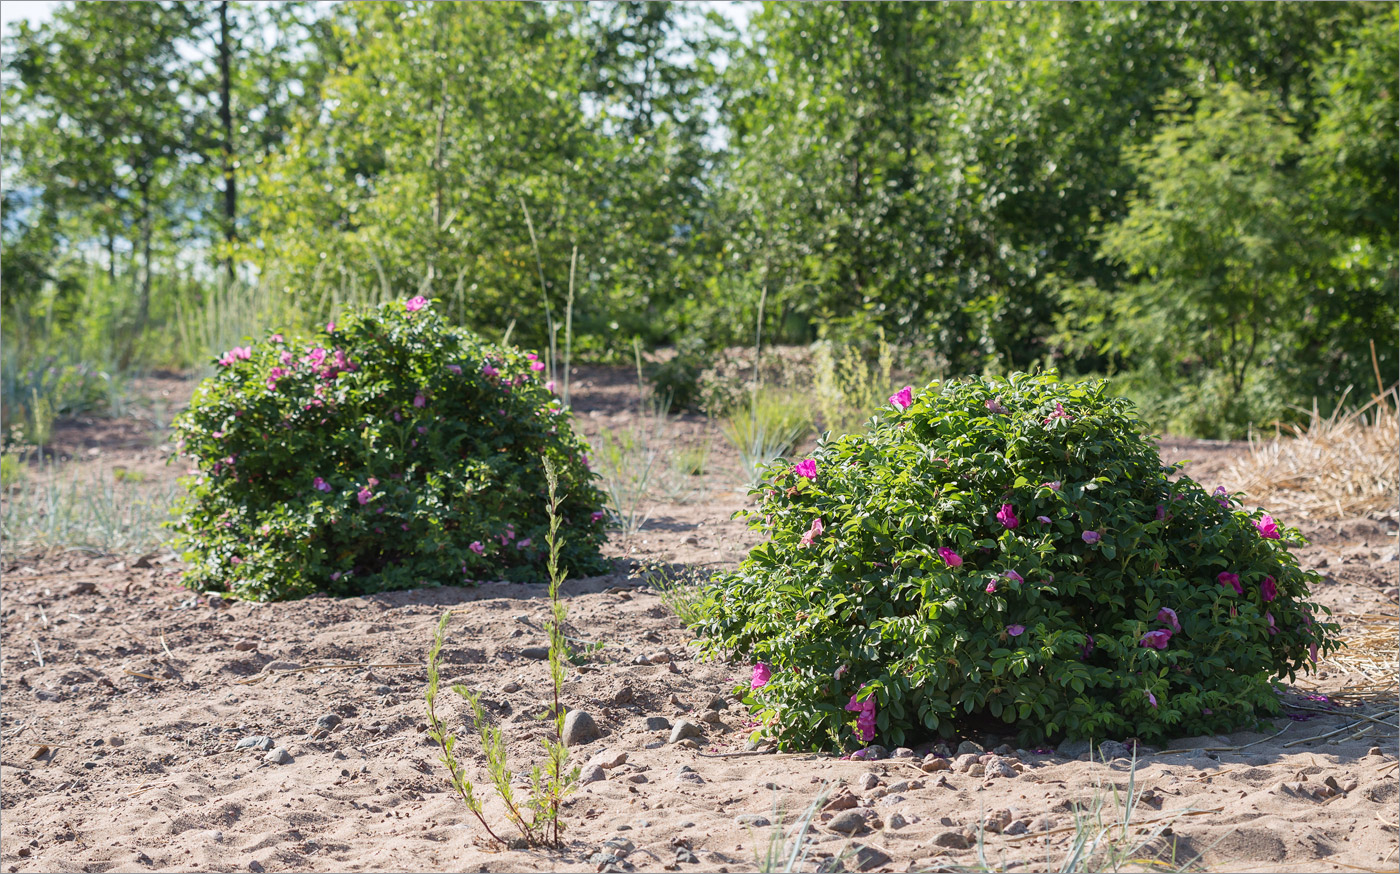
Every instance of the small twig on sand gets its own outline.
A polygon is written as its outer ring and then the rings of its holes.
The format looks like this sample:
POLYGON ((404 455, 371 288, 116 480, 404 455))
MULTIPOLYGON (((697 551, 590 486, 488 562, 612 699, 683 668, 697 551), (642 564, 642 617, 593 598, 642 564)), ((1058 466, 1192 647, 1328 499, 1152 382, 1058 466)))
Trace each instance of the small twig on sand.
POLYGON ((324 664, 274 671, 270 673, 263 673, 247 679, 234 681, 238 684, 254 684, 270 677, 321 670, 369 668, 422 668, 426 666, 422 663, 351 663, 349 664, 324 664))
POLYGON ((124 668, 123 673, 152 681, 157 681, 158 677, 124 668))
MULTIPOLYGON (((1169 814, 1153 819, 1127 823, 1125 827, 1140 828, 1171 820, 1177 817, 1197 816, 1223 812, 1223 806, 1205 810, 1170 811, 1169 814)), ((1008 843, 1018 843, 1035 838, 1064 833, 1073 832, 1080 828, 1080 825, 1073 825, 1025 835, 1021 836, 1008 838, 1008 843)))
POLYGON ((45 666, 45 664, 41 649, 37 640, 36 639, 33 643, 34 652, 38 661, 38 663, 41 668, 45 666))

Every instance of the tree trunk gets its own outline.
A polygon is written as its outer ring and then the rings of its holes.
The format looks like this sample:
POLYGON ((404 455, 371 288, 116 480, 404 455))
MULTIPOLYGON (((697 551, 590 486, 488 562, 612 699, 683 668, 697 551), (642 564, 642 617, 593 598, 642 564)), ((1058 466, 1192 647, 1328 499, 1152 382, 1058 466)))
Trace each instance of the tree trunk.
POLYGON ((228 249, 224 258, 226 271, 231 281, 235 275, 233 245, 236 240, 237 192, 234 162, 234 136, 231 101, 231 62, 230 25, 228 15, 228 1, 219 3, 219 32, 218 59, 220 82, 220 95, 219 116, 223 139, 222 147, 223 167, 224 234, 228 249))

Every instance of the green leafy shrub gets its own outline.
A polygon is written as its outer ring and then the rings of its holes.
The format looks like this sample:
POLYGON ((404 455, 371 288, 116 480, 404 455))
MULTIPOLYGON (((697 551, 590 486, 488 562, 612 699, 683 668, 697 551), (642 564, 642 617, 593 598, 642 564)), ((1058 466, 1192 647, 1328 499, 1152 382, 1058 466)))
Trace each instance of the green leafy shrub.
POLYGON ((561 562, 576 574, 602 570, 598 547, 604 536, 602 500, 565 410, 543 385, 537 356, 488 344, 465 330, 450 327, 421 297, 353 314, 300 344, 275 335, 221 357, 219 371, 197 389, 190 408, 174 424, 183 451, 198 467, 186 481, 188 495, 175 528, 187 551, 186 585, 201 591, 224 591, 256 601, 286 599, 321 592, 346 595, 489 578, 542 579, 547 562, 544 457, 554 461, 564 498, 558 510, 571 533, 561 562))
POLYGON ((997 722, 1015 725, 1024 744, 1064 735, 1075 738, 1135 737, 1146 740, 1227 730, 1278 711, 1275 679, 1306 669, 1318 650, 1335 650, 1337 626, 1321 621, 1326 610, 1304 600, 1317 574, 1301 570, 1287 548, 1302 537, 1220 491, 1210 493, 1161 462, 1125 400, 1109 396, 1103 383, 1060 384, 1055 376, 1018 376, 938 384, 897 393, 867 433, 823 441, 810 459, 770 466, 752 492, 759 502, 750 524, 769 535, 735 571, 715 578, 698 624, 710 654, 730 653, 756 661, 749 702, 768 735, 785 748, 844 746, 875 739, 894 746, 934 732, 945 736, 997 722))

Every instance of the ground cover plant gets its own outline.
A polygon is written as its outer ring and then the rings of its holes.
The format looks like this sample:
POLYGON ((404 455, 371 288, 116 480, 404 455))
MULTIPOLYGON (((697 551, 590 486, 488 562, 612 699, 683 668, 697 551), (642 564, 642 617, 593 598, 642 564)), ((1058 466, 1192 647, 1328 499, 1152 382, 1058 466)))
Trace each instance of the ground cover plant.
POLYGON ((1325 609, 1306 601, 1317 573, 1302 571, 1288 549, 1302 537, 1261 510, 1247 510, 1221 487, 1211 492, 1162 463, 1127 401, 1110 396, 1104 383, 1063 384, 1052 374, 904 387, 865 433, 824 440, 808 459, 771 465, 754 488, 750 525, 768 536, 734 572, 716 576, 698 623, 707 652, 745 656, 755 663, 746 699, 767 735, 784 748, 849 747, 874 741, 896 745, 993 721, 1015 724, 1025 744, 1054 737, 1159 739, 1230 730, 1279 711, 1276 678, 1293 677, 1339 644, 1325 609))
POLYGON ((565 497, 558 512, 573 533, 559 560, 571 574, 594 572, 602 566, 597 549, 604 536, 603 502, 566 412, 540 376, 544 365, 534 354, 486 343, 464 329, 449 326, 423 297, 353 313, 303 342, 277 334, 228 352, 174 425, 181 452, 195 463, 175 529, 187 563, 185 583, 196 590, 224 592, 254 600, 281 600, 320 591, 342 595, 484 579, 542 580, 547 562, 544 458, 554 462, 565 497))

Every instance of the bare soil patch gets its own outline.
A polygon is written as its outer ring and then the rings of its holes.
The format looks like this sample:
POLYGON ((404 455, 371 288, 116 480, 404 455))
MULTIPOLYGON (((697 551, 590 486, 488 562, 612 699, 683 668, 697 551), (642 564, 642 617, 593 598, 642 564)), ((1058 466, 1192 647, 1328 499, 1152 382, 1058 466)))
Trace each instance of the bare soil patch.
MULTIPOLYGON (((614 573, 565 584, 573 638, 605 646, 570 669, 563 699, 595 716, 604 736, 575 750, 576 762, 606 762, 605 778, 582 787, 565 812, 567 847, 558 852, 492 849, 447 786, 424 728, 422 667, 435 621, 444 609, 454 610, 443 677, 476 688, 509 738, 513 766, 522 771, 539 758, 548 665, 523 653, 546 642, 544 585, 499 583, 267 605, 210 601, 178 587, 178 560, 162 551, 148 556, 69 554, 7 558, 1 583, 0 864, 6 871, 401 870, 756 870, 770 840, 824 793, 859 814, 855 835, 833 830, 846 810, 817 813, 804 871, 842 859, 845 870, 922 870, 978 863, 968 832, 991 820, 984 851, 989 864, 1027 871, 1059 866, 1074 836, 1075 808, 1128 783, 1128 760, 1088 761, 1077 751, 1010 751, 1008 776, 921 770, 918 757, 865 762, 820 755, 746 754, 747 717, 728 693, 747 666, 696 661, 688 633, 653 592, 628 575, 635 560, 731 568, 756 539, 731 517, 747 500, 734 475, 738 460, 708 420, 685 415, 667 425, 671 445, 711 445, 709 468, 687 491, 657 503, 639 534, 610 543, 614 573), (710 710, 696 750, 673 744, 657 720, 701 719, 710 710), (292 759, 277 765, 237 741, 266 735, 292 759), (316 721, 333 713, 340 720, 327 732, 316 721)), ((1355 647, 1330 660, 1289 697, 1290 713, 1266 732, 1186 739, 1165 750, 1141 750, 1136 782, 1147 790, 1136 820, 1173 819, 1169 832, 1146 851, 1221 872, 1394 870, 1397 864, 1397 738, 1393 716, 1369 723, 1395 707, 1394 666, 1376 662, 1395 629, 1397 573, 1396 517, 1289 521, 1312 539, 1299 558, 1327 578, 1316 598, 1334 610, 1355 647)), ((131 420, 63 429, 64 450, 82 470, 139 469, 153 479, 176 477, 180 466, 164 464, 163 436, 131 420)), ((576 422, 589 439, 637 416, 636 385, 628 369, 580 368, 574 377, 576 422)), ((1195 459, 1191 472, 1211 488, 1244 446, 1164 440, 1163 460, 1195 459)), ((448 695, 443 709, 460 732, 466 709, 448 695)), ((975 737, 987 750, 1012 739, 975 737)), ((493 798, 487 815, 505 825, 493 798)), ((480 758, 468 769, 484 780, 480 758)))

